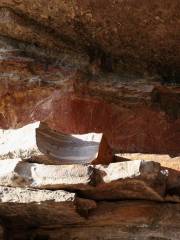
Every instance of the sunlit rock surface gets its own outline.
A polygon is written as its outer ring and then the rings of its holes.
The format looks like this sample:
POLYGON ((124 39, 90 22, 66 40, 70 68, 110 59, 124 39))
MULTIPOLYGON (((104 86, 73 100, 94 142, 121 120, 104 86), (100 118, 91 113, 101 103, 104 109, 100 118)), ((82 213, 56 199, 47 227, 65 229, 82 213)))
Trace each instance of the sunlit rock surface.
POLYGON ((0 186, 23 187, 29 187, 39 189, 60 189, 72 191, 79 191, 80 196, 84 196, 88 199, 103 200, 137 199, 142 199, 163 201, 164 197, 166 194, 166 183, 168 175, 168 172, 162 171, 160 164, 152 162, 144 162, 139 160, 116 163, 112 163, 109 165, 98 165, 94 166, 88 165, 59 165, 61 166, 46 165, 24 162, 20 161, 21 159, 0 161, 0 166, 1 170, 0 177, 0 186))
MULTIPOLYGON (((130 240, 179 240, 180 232, 180 181, 178 156, 180 152, 180 50, 179 46, 180 32, 180 0, 120 0, 86 0, 82 1, 34 0, 0 0, 0 127, 1 131, 0 146, 0 158, 4 158, 0 164, 0 239, 7 240, 109 240, 113 239, 130 240), (47 155, 34 156, 34 136, 25 127, 23 134, 19 128, 38 121, 43 122, 53 133, 56 131, 61 134, 104 133, 103 145, 99 160, 101 165, 59 165, 58 161, 47 155), (129 155, 113 156, 114 153, 141 153, 136 156, 129 155), (13 135, 11 128, 18 130, 19 138, 13 135), (157 156, 154 154, 164 154, 170 156, 168 159, 157 156), (144 153, 153 154, 149 159, 144 153), (8 159, 18 157, 18 159, 8 159)), ((54 148, 58 147, 57 138, 53 141, 51 134, 51 143, 54 148)), ((44 145, 49 144, 47 140, 44 145)))
POLYGON ((135 238, 142 239, 145 233, 148 240, 152 237, 176 240, 178 239, 180 230, 179 221, 179 209, 180 197, 176 192, 176 196, 168 193, 167 188, 168 169, 161 168, 160 164, 150 161, 130 161, 115 163, 108 165, 84 166, 86 165, 45 165, 25 162, 20 159, 15 160, 1 160, 0 165, 1 170, 0 179, 0 218, 5 232, 4 236, 10 239, 26 239, 38 236, 48 236, 48 239, 68 239, 73 239, 74 235, 81 239, 110 239, 122 237, 129 240, 133 233, 135 238), (98 199, 97 203, 92 199, 98 199), (147 199, 143 202, 141 199, 147 199))
POLYGON ((87 163, 100 164, 100 163, 107 164, 113 162, 114 155, 113 151, 109 145, 107 140, 105 136, 101 133, 97 133, 75 134, 66 134, 54 130, 49 128, 46 124, 41 124, 36 130, 36 142, 37 146, 41 153, 42 153, 49 158, 54 160, 60 164, 89 164, 87 163))
POLYGON ((33 155, 39 155, 40 153, 37 147, 36 143, 35 130, 39 125, 38 121, 37 123, 31 124, 28 125, 20 129, 18 129, 0 130, 0 159, 17 158, 28 158, 32 156, 33 155))
POLYGON ((60 2, 55 0, 47 2, 42 0, 34 1, 17 1, 9 0, 0 2, 0 32, 1 38, 0 45, 1 49, 0 68, 0 127, 4 129, 21 127, 31 122, 38 121, 46 122, 50 127, 62 132, 71 133, 104 132, 112 148, 119 152, 139 152, 175 154, 179 153, 180 125, 180 109, 179 68, 180 57, 179 52, 179 0, 155 1, 105 1, 92 2, 88 1, 60 2))

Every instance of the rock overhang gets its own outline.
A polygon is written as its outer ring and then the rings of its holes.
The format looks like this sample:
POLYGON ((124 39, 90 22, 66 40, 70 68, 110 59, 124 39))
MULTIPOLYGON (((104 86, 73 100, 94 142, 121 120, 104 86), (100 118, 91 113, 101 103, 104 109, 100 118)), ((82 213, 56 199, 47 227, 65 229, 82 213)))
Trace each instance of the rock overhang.
MULTIPOLYGON (((175 156, 179 154, 180 132, 180 106, 179 65, 180 61, 179 46, 179 0, 133 1, 128 0, 118 1, 88 1, 53 1, 36 0, 28 1, 0 0, 0 129, 18 128, 36 121, 42 121, 52 133, 58 131, 64 134, 83 134, 89 132, 103 132, 107 141, 105 145, 111 147, 108 157, 112 156, 112 152, 130 153, 134 152, 168 154, 175 156)), ((0 188, 0 216, 4 229, 0 228, 0 239, 2 234, 18 240, 22 237, 31 237, 32 239, 67 238, 94 239, 95 235, 97 239, 126 238, 151 239, 179 239, 179 159, 159 160, 163 167, 156 163, 150 162, 133 161, 118 163, 124 158, 113 157, 114 163, 108 165, 88 166, 81 165, 57 166, 54 159, 35 156, 30 159, 1 161, 0 188), (134 199, 128 202, 127 198, 134 199), (68 227, 70 223, 71 232, 68 227)), ((129 155, 126 160, 130 160, 133 155, 129 155)), ((157 160, 153 154, 153 160, 157 160)))

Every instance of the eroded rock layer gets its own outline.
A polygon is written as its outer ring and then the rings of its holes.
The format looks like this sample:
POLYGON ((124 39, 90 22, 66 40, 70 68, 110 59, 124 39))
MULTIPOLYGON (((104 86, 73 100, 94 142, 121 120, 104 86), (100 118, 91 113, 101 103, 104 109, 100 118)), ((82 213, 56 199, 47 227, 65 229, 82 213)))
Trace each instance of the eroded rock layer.
POLYGON ((50 130, 48 145, 58 148, 57 139, 53 140, 54 132, 62 134, 103 133, 106 141, 102 150, 99 165, 58 165, 57 161, 47 156, 33 157, 25 161, 21 159, 0 160, 0 239, 7 240, 108 240, 112 239, 131 240, 179 240, 180 232, 180 183, 179 165, 174 158, 175 165, 164 160, 162 166, 155 161, 144 161, 138 160, 122 162, 124 156, 111 156, 116 152, 132 153, 136 152, 149 153, 169 154, 173 157, 180 153, 180 50, 179 46, 180 32, 180 0, 118 0, 83 0, 66 1, 52 0, 0 0, 0 129, 19 128, 35 121, 45 123, 44 135, 50 130), (110 164, 104 164, 103 153, 109 160, 110 164), (107 148, 110 154, 106 156, 107 148))
POLYGON ((61 132, 72 133, 95 132, 104 132, 110 144, 115 151, 132 152, 167 153, 172 154, 179 154, 180 125, 180 110, 179 65, 180 60, 179 47, 179 0, 154 1, 106 1, 106 5, 103 1, 56 1, 27 1, 1 0, 0 5, 0 94, 0 128, 16 128, 38 120, 45 122, 51 127, 61 132))
MULTIPOLYGON (((122 80, 116 76, 93 77, 87 82, 87 75, 83 73, 58 67, 45 70, 43 65, 38 65, 34 62, 33 73, 31 73, 31 62, 16 62, 16 56, 11 63, 2 65, 1 86, 1 99, 0 110, 1 114, 0 121, 1 128, 16 128, 37 120, 46 122, 49 126, 61 132, 70 133, 104 132, 112 148, 117 151, 130 152, 141 152, 179 154, 180 125, 179 114, 179 86, 162 86, 157 82, 149 82, 144 79, 131 81, 127 78, 122 80), (25 66, 25 76, 21 76, 24 72, 25 66), (5 70, 9 65, 10 69, 5 70), (55 81, 52 80, 55 76, 55 81)), ((24 58, 20 61, 25 61, 24 58)))
MULTIPOLYGON (((76 238, 81 240, 126 239, 165 239, 178 240, 180 229, 180 219, 179 212, 180 194, 177 190, 173 194, 170 193, 171 187, 168 183, 175 179, 169 173, 169 169, 163 167, 158 163, 151 161, 142 161, 138 160, 112 163, 108 165, 46 165, 28 162, 21 159, 11 160, 0 160, 0 208, 1 232, 0 239, 4 240, 8 239, 13 240, 46 239, 50 240, 63 239, 72 239, 76 238)), ((180 186, 177 175, 176 187, 180 190, 180 186)))
POLYGON ((107 0, 105 5, 103 0, 98 1, 92 1, 86 0, 82 2, 77 0, 72 2, 52 0, 51 1, 39 0, 27 1, 1 0, 0 6, 1 8, 1 35, 7 36, 21 41, 33 43, 47 48, 51 48, 61 52, 83 53, 89 57, 91 61, 98 61, 99 65, 107 70, 113 70, 117 68, 119 71, 136 72, 142 73, 142 68, 147 72, 155 71, 161 74, 166 80, 175 81, 178 73, 179 55, 178 50, 178 45, 179 33, 178 29, 179 19, 179 0, 172 0, 146 1, 138 0, 137 2, 131 1, 113 1, 107 0))

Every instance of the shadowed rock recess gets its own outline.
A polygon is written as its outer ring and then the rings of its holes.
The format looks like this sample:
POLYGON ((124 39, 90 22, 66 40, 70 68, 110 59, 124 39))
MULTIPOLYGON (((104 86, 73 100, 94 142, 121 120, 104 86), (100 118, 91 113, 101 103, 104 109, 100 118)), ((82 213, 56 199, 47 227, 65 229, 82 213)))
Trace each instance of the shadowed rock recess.
POLYGON ((0 158, 0 240, 121 240, 180 240, 180 234, 180 142, 180 0, 59 0, 0 0, 0 152, 4 154, 0 158), (35 122, 41 122, 39 128, 28 136, 28 132, 19 131, 23 145, 16 151, 17 141, 8 152, 10 144, 5 141, 12 142, 10 129, 27 129, 26 125, 33 123, 38 127, 35 122), (89 133, 102 135, 102 140, 98 144, 92 141, 87 144, 80 140, 73 141, 72 135, 89 133), (81 162, 79 158, 91 160, 99 148, 98 157, 91 162, 81 162), (7 138, 3 136, 6 130, 10 131, 7 138), (65 161, 66 157, 71 160, 70 164, 65 161))

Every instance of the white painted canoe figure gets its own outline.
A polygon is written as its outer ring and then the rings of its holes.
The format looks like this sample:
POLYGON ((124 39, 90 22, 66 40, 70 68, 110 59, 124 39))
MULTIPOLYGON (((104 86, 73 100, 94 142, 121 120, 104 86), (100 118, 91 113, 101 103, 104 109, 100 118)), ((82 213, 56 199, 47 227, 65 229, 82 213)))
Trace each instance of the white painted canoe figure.
MULTIPOLYGON (((100 147, 103 138, 103 134, 101 133, 74 134, 64 134, 51 129, 45 124, 41 123, 39 127, 36 131, 36 139, 37 145, 40 151, 46 155, 60 161, 59 164, 82 164, 91 163, 97 160, 99 155, 100 147)), ((109 158, 108 162, 112 160, 108 153, 107 156, 109 158)), ((102 154, 100 154, 103 158, 102 154)), ((104 145, 103 150, 104 152, 104 145)))

